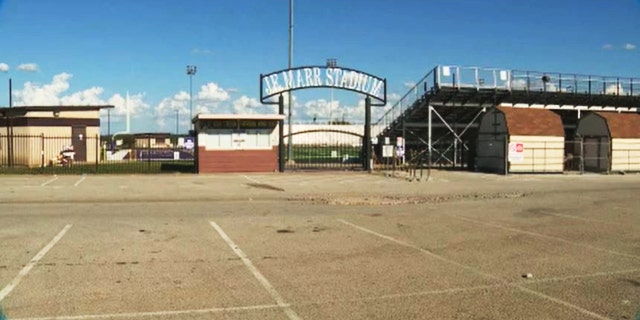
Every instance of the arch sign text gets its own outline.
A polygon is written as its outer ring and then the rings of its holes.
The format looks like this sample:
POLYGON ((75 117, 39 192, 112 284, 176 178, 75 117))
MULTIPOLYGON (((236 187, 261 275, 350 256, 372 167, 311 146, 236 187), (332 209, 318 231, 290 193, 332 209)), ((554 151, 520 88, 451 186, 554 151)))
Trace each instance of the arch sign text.
POLYGON ((264 75, 260 75, 261 102, 266 103, 268 99, 286 92, 302 89, 315 88, 333 88, 352 91, 361 93, 378 101, 383 105, 386 104, 386 79, 381 78, 355 69, 336 67, 312 66, 305 66, 277 71, 264 75))

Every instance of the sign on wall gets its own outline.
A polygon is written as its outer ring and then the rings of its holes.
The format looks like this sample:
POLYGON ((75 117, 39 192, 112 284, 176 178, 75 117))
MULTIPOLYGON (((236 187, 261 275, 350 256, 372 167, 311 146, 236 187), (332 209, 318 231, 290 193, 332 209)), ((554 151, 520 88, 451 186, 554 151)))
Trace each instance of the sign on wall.
POLYGON ((384 158, 389 158, 393 157, 394 146, 392 145, 383 145, 382 154, 384 158))
POLYGON ((508 160, 515 163, 524 161, 524 144, 520 142, 510 142, 509 145, 509 149, 508 160))

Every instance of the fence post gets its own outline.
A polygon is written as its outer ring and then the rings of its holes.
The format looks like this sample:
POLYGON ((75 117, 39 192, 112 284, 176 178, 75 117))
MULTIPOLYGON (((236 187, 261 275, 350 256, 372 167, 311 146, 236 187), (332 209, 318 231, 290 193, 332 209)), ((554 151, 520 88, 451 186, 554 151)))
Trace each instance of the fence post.
POLYGON ((584 174, 584 141, 582 137, 581 136, 578 141, 580 148, 580 157, 579 161, 580 173, 581 175, 584 174))
POLYGON ((509 171, 509 138, 507 134, 505 134, 504 137, 504 174, 505 176, 508 175, 509 171))
POLYGON ((44 133, 41 133, 40 138, 41 136, 41 168, 44 168, 45 166, 45 142, 44 133))
POLYGON ((99 166, 100 152, 99 140, 99 136, 100 135, 96 134, 95 139, 96 150, 95 159, 96 159, 95 164, 95 172, 93 173, 98 173, 99 166))
POLYGON ((147 168, 149 172, 150 170, 151 164, 150 166, 151 160, 150 152, 151 148, 151 135, 148 135, 147 155, 147 168))

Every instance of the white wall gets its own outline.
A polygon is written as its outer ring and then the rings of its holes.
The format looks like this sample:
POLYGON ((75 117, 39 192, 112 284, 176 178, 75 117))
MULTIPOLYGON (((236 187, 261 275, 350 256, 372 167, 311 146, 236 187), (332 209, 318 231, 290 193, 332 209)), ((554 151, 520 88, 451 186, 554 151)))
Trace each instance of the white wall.
POLYGON ((616 139, 612 139, 611 150, 611 171, 640 171, 640 139, 624 139, 618 138, 616 139))
POLYGON ((511 161, 509 173, 526 172, 563 172, 564 168, 564 137, 548 136, 520 136, 512 135, 509 140, 510 144, 515 143, 522 143, 524 148, 521 161, 511 161))
POLYGON ((275 130, 269 129, 247 129, 242 133, 238 133, 231 129, 209 129, 198 133, 198 147, 203 147, 207 150, 269 150, 278 145, 278 127, 276 126, 275 130))

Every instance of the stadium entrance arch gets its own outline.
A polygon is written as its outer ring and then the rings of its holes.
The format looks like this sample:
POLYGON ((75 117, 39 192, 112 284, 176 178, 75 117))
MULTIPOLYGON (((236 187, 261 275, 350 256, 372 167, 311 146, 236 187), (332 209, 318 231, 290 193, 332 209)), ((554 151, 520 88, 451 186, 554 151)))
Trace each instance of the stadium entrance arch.
POLYGON ((330 126, 301 129, 294 133, 290 115, 287 135, 284 131, 284 119, 279 122, 279 171, 283 173, 286 169, 318 169, 322 168, 337 169, 348 168, 352 169, 359 168, 370 171, 372 167, 371 106, 385 106, 387 102, 387 92, 386 79, 355 69, 326 65, 328 66, 305 66, 286 69, 260 75, 260 90, 261 104, 278 104, 280 116, 285 114, 284 94, 298 90, 320 88, 331 88, 355 92, 365 95, 365 123, 361 130, 349 130, 340 126, 330 126), (316 135, 324 138, 319 139, 310 137, 316 135), (287 140, 285 145, 285 136, 287 140))

